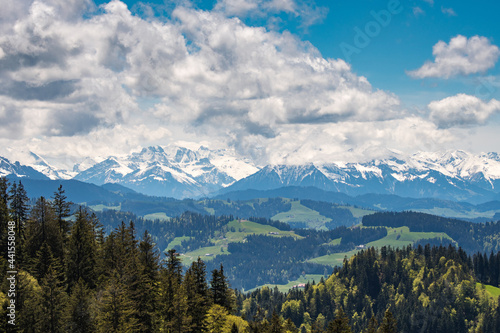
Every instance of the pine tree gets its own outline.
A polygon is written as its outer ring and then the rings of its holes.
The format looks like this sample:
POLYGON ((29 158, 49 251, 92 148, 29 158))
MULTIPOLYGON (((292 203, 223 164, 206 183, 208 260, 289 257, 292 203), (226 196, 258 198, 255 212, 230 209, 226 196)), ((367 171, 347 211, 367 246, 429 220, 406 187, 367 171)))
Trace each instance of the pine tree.
POLYGON ((54 210, 56 214, 60 232, 63 236, 63 239, 66 239, 66 235, 68 234, 69 230, 69 222, 64 219, 70 216, 70 208, 72 203, 67 201, 67 197, 65 196, 65 192, 63 189, 62 185, 60 185, 55 193, 54 191, 53 204, 54 210))
POLYGON ((24 250, 27 258, 34 258, 37 252, 45 241, 48 244, 54 257, 61 260, 63 259, 63 244, 61 236, 59 232, 56 218, 51 205, 46 201, 44 197, 40 197, 31 211, 29 220, 27 221, 26 232, 26 238, 24 250))
POLYGON ((285 332, 282 326, 283 326, 282 319, 274 310, 272 315, 269 329, 269 333, 283 333, 285 332))
POLYGON ((79 279, 75 285, 74 285, 72 293, 69 299, 65 317, 65 323, 67 328, 67 332, 78 333, 92 333, 96 331, 95 318, 91 308, 92 306, 92 292, 87 287, 83 279, 79 279))
POLYGON ((54 258, 51 250, 49 245, 45 241, 37 252, 36 257, 32 259, 32 272, 39 282, 46 276, 49 271, 50 266, 54 264, 54 258))
POLYGON ((204 323, 204 319, 207 312, 210 307, 211 303, 210 293, 207 281, 206 280, 206 265, 200 258, 195 262, 193 262, 185 274, 184 283, 186 285, 188 308, 188 316, 190 316, 192 320, 192 331, 197 333, 205 331, 204 323))
POLYGON ((366 333, 377 333, 378 325, 378 323, 375 317, 376 316, 372 316, 369 322, 368 327, 366 333))
POLYGON ((158 286, 157 286, 159 279, 159 254, 155 247, 150 234, 146 231, 139 245, 139 282, 137 286, 136 308, 138 309, 137 316, 139 325, 138 332, 156 332, 158 326, 156 313, 158 309, 158 286))
POLYGON ((284 327, 285 332, 296 333, 299 331, 296 326, 290 318, 289 318, 285 320, 284 324, 283 328, 284 327))
POLYGON ((41 305, 41 301, 40 292, 41 288, 38 282, 35 278, 25 271, 19 271, 17 275, 17 283, 16 285, 17 289, 16 300, 16 326, 17 332, 24 332, 28 333, 43 332, 40 326, 39 316, 41 305))
POLYGON ((351 333, 351 328, 349 324, 349 320, 347 316, 344 314, 343 309, 339 307, 336 313, 335 319, 328 324, 327 331, 329 333, 351 333))
POLYGON ((25 225, 28 215, 28 200, 27 194, 21 181, 17 184, 14 182, 9 192, 10 196, 9 197, 10 203, 11 219, 15 222, 16 242, 16 258, 17 264, 21 267, 24 261, 24 241, 25 237, 24 233, 25 225))
POLYGON ((387 310, 385 313, 383 320, 378 331, 378 333, 396 333, 398 332, 397 327, 397 323, 396 319, 392 315, 391 311, 387 310))
POLYGON ((131 332, 135 332, 137 329, 137 318, 136 320, 134 305, 128 297, 126 287, 120 280, 118 273, 114 270, 107 282, 107 284, 99 297, 97 301, 97 322, 98 332, 106 333, 131 332))
POLYGON ((67 243, 66 268, 67 284, 68 282, 69 291, 77 281, 81 279, 91 288, 95 287, 96 277, 95 267, 97 258, 97 246, 95 238, 95 232, 92 221, 86 211, 81 208, 76 215, 76 219, 71 228, 70 234, 67 243))
POLYGON ((189 331, 191 318, 187 315, 188 307, 186 286, 182 280, 182 264, 176 251, 172 249, 167 252, 166 267, 162 269, 161 273, 160 298, 160 307, 161 327, 163 331, 170 332, 185 332, 189 331))
POLYGON ((23 185, 21 181, 17 183, 14 182, 9 193, 10 193, 10 199, 11 203, 10 203, 12 219, 16 222, 16 230, 22 231, 23 227, 23 224, 26 220, 28 216, 28 211, 29 209, 27 204, 29 199, 23 185))
POLYGON ((224 274, 222 263, 219 270, 216 269, 212 271, 211 289, 213 300, 213 304, 217 304, 223 306, 230 314, 233 310, 234 306, 234 301, 232 292, 229 287, 228 281, 224 274))
POLYGON ((64 332, 64 315, 68 299, 65 291, 64 290, 64 279, 61 266, 57 263, 57 259, 54 258, 53 262, 50 265, 46 274, 41 280, 40 287, 41 287, 40 304, 38 315, 38 321, 42 332, 53 333, 64 332))

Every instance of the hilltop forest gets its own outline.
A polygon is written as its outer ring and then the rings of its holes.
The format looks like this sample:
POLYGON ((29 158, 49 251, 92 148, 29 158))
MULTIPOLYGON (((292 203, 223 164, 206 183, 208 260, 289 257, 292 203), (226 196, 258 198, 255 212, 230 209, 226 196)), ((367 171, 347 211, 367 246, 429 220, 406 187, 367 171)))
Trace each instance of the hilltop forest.
MULTIPOLYGON (((186 213, 168 222, 148 222, 136 223, 124 220, 106 226, 95 214, 83 207, 76 208, 73 212, 61 186, 50 199, 41 197, 30 204, 21 181, 10 185, 0 177, 0 238, 1 318, 11 319, 9 305, 15 303, 15 328, 5 319, 0 322, 0 332, 290 332, 500 332, 499 282, 500 256, 496 247, 488 245, 491 253, 469 252, 454 246, 418 246, 366 248, 336 267, 316 265, 324 278, 286 292, 264 286, 246 294, 230 286, 242 275, 253 275, 258 265, 276 265, 260 267, 258 274, 263 280, 280 275, 293 275, 296 264, 312 265, 306 261, 311 251, 316 255, 326 254, 384 237, 387 233, 385 226, 365 228, 340 228, 328 231, 298 230, 294 233, 285 225, 265 219, 254 220, 282 231, 280 236, 260 235, 248 236, 245 242, 230 243, 227 249, 232 255, 222 255, 206 263, 199 258, 189 263, 183 262, 177 250, 171 249, 161 253, 154 240, 167 235, 172 239, 191 233, 182 247, 187 249, 210 243, 222 228, 234 228, 233 216, 220 217, 186 213), (16 277, 15 298, 10 296, 8 278, 11 263, 15 265, 16 277), (16 232, 14 257, 10 245, 9 228, 14 222, 16 232), (341 238, 338 244, 323 245, 334 238, 341 238), (226 256, 235 262, 215 260, 226 256), (252 267, 250 258, 261 260, 252 267)), ((495 240, 466 223, 462 229, 471 228, 476 233, 463 241, 472 249, 483 239, 495 240)), ((496 233, 497 222, 482 227, 496 233)), ((379 225, 376 214, 371 224, 379 225)), ((425 221, 433 217, 417 215, 425 221)))

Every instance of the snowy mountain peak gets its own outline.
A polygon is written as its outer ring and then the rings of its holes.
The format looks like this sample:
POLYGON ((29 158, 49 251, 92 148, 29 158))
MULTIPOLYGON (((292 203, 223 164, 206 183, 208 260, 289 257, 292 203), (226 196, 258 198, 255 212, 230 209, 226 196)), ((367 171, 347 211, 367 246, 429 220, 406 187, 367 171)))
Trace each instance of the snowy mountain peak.
POLYGON ((198 155, 193 151, 189 149, 181 147, 179 147, 174 158, 174 161, 178 163, 190 163, 198 161, 199 159, 198 155))
POLYGON ((191 197, 207 195, 211 192, 230 185, 237 180, 233 175, 240 173, 244 177, 255 171, 253 165, 248 162, 240 160, 230 153, 225 154, 218 151, 211 151, 204 147, 199 147, 198 151, 174 145, 164 147, 158 146, 148 147, 124 157, 111 157, 78 174, 75 178, 79 180, 95 183, 99 185, 107 182, 118 183, 143 193, 160 196, 191 197))

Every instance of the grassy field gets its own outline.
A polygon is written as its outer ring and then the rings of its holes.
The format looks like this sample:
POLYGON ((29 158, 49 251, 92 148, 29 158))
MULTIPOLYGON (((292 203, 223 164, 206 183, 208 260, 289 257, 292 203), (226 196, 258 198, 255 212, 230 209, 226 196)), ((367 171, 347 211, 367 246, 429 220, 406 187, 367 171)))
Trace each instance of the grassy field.
POLYGON ((228 230, 236 230, 234 231, 228 231, 225 236, 228 242, 241 242, 249 235, 255 234, 258 235, 266 234, 270 236, 276 237, 280 237, 289 236, 296 238, 294 239, 302 238, 301 236, 297 235, 292 231, 283 231, 269 225, 264 225, 249 221, 243 220, 236 220, 229 222, 228 227, 227 225, 228 230))
POLYGON ((121 210, 121 204, 116 206, 108 206, 101 204, 97 205, 93 205, 88 207, 97 212, 101 212, 104 210, 117 210, 117 211, 121 210))
POLYGON ((250 235, 266 235, 274 237, 283 237, 288 236, 293 237, 296 239, 302 238, 301 236, 297 235, 292 231, 282 231, 272 226, 259 224, 257 223, 245 220, 235 220, 228 223, 226 232, 218 237, 211 240, 216 245, 208 247, 204 247, 184 254, 180 257, 186 264, 196 260, 199 256, 205 261, 212 260, 216 255, 225 254, 230 254, 227 251, 227 247, 229 243, 243 242, 246 237, 250 235))
POLYGON ((422 239, 445 238, 453 241, 446 233, 426 232, 410 232, 409 227, 391 228, 387 228, 388 232, 387 236, 379 240, 372 242, 368 243, 367 246, 379 247, 386 246, 397 247, 401 247, 406 246, 411 244, 415 241, 422 239))
MULTIPOLYGON (((397 248, 413 244, 413 242, 421 239, 444 238, 452 240, 446 233, 426 232, 410 232, 408 227, 392 228, 387 227, 388 232, 387 236, 376 241, 365 244, 368 247, 375 247, 379 248, 385 246, 389 246, 397 248)), ((332 266, 341 265, 345 257, 349 258, 358 252, 360 250, 356 249, 348 252, 337 253, 323 256, 308 260, 310 262, 332 266)), ((336 242, 340 243, 340 239, 335 239, 330 243, 336 242)))
POLYGON ((325 228, 325 223, 331 221, 331 219, 323 216, 318 213, 318 212, 311 209, 300 204, 300 201, 291 201, 292 207, 288 212, 283 212, 276 215, 271 218, 274 220, 278 220, 285 223, 294 222, 305 222, 309 228, 314 228, 316 229, 325 228))
POLYGON ((188 240, 192 237, 187 236, 184 236, 180 237, 175 237, 173 241, 169 243, 166 250, 169 250, 174 248, 180 245, 182 241, 188 240))
POLYGON ((370 215, 375 213, 375 211, 358 208, 351 206, 339 206, 339 208, 342 208, 350 210, 354 218, 362 218, 363 216, 370 215))
POLYGON ((288 292, 291 288, 300 284, 305 284, 308 282, 312 283, 314 280, 316 283, 320 281, 321 277, 325 277, 323 275, 311 274, 307 274, 304 276, 302 276, 298 279, 294 281, 290 281, 290 282, 284 285, 268 284, 256 287, 256 288, 246 291, 248 290, 241 290, 244 292, 250 292, 258 288, 262 288, 262 287, 266 286, 272 289, 277 286, 280 292, 288 292))
POLYGON ((333 240, 326 244, 334 246, 335 245, 339 245, 341 241, 342 238, 337 238, 333 240))
POLYGON ((336 253, 332 254, 323 256, 308 260, 308 262, 310 262, 324 265, 337 266, 342 264, 345 257, 349 258, 355 254, 360 250, 356 249, 348 252, 336 253))
POLYGON ((479 289, 484 289, 490 297, 494 299, 495 300, 497 300, 500 295, 500 288, 495 287, 490 285, 485 285, 480 283, 476 283, 476 287, 479 289))
POLYGON ((160 212, 162 213, 155 213, 144 215, 144 219, 152 220, 156 220, 156 219, 164 221, 166 221, 170 220, 170 216, 169 218, 165 213, 160 212))
POLYGON ((214 246, 206 247, 200 248, 200 249, 183 254, 180 257, 184 265, 190 265, 191 262, 196 261, 199 256, 203 261, 209 261, 213 260, 215 256, 225 254, 229 254, 226 246, 225 250, 223 246, 216 245, 214 246))

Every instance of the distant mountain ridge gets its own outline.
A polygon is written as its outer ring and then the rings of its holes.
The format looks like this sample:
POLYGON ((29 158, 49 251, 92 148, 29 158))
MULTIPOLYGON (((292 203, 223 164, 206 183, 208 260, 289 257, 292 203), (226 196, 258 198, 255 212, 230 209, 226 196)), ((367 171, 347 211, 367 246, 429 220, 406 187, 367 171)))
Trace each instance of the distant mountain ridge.
POLYGON ((207 196, 212 192, 229 185, 241 178, 251 174, 259 170, 247 161, 237 158, 225 150, 212 151, 202 147, 195 151, 184 147, 170 147, 164 148, 157 146, 145 148, 141 151, 125 157, 110 157, 76 175, 74 179, 99 185, 107 183, 118 183, 142 193, 150 195, 181 198, 207 196))
POLYGON ((113 156, 102 159, 98 162, 88 159, 83 163, 75 165, 72 171, 58 170, 51 166, 41 157, 33 153, 28 164, 12 163, 4 158, 0 158, 0 175, 13 175, 37 179, 73 179, 98 185, 110 183, 119 184, 144 194, 158 196, 178 198, 214 196, 236 191, 257 190, 270 190, 288 186, 313 187, 326 191, 344 193, 351 196, 370 194, 386 194, 414 198, 436 198, 445 200, 464 201, 476 204, 500 199, 500 157, 496 152, 476 155, 460 150, 433 153, 421 152, 408 156, 395 153, 390 158, 374 160, 362 163, 348 163, 336 162, 320 164, 288 165, 268 165, 260 168, 249 160, 240 157, 232 150, 212 150, 202 146, 191 148, 175 145, 148 147, 127 156, 113 156))
POLYGON ((311 164, 300 166, 279 165, 267 166, 263 168, 256 173, 235 183, 228 187, 221 190, 219 194, 252 189, 257 190, 271 190, 286 186, 312 186, 326 191, 339 192, 354 196, 371 193, 380 194, 392 194, 405 197, 418 198, 436 198, 457 201, 465 201, 476 203, 500 199, 500 157, 495 153, 475 155, 461 151, 454 151, 442 154, 432 153, 417 153, 405 159, 394 157, 381 160, 375 160, 365 163, 334 163, 318 165, 311 164))

